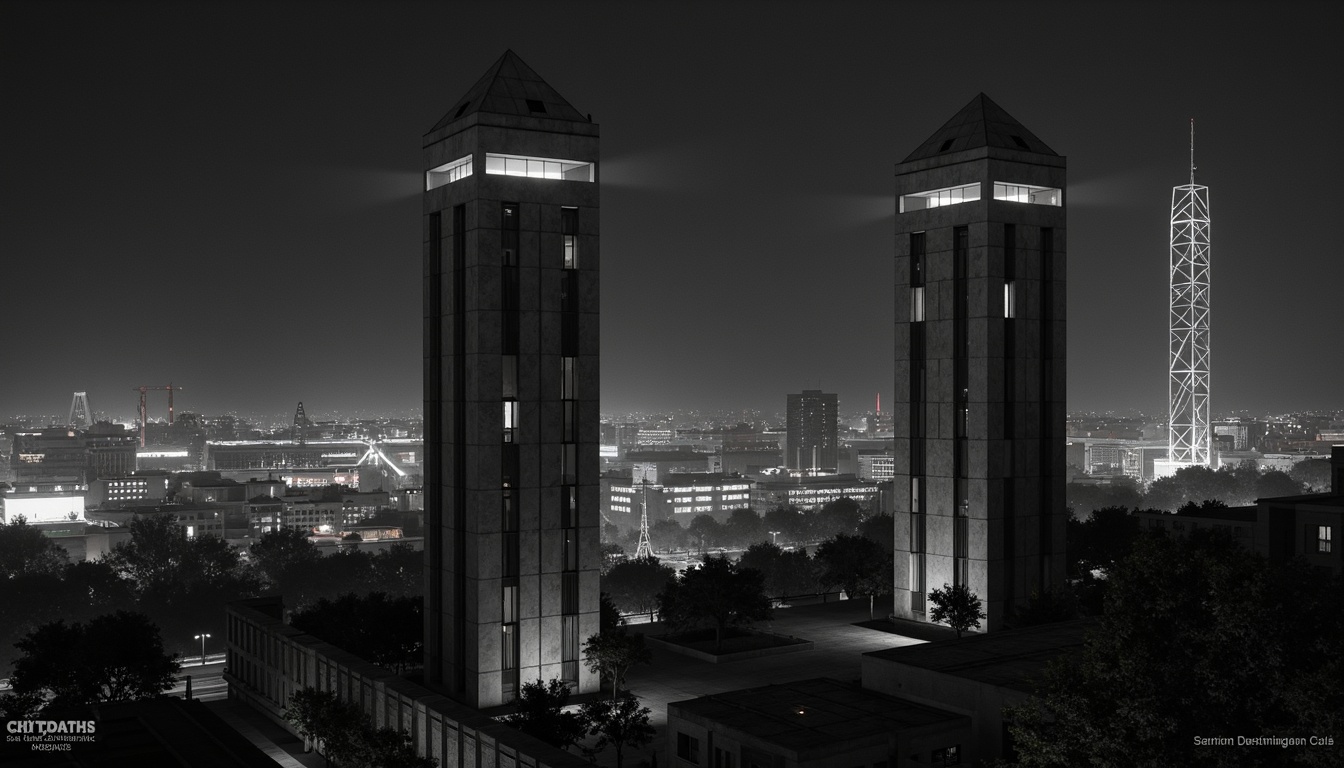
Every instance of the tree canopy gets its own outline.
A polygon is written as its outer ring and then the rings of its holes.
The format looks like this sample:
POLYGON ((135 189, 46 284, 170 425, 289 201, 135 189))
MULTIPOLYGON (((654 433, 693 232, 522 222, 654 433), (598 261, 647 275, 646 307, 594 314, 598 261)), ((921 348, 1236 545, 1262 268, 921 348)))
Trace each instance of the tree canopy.
POLYGON ((841 586, 851 598, 860 595, 870 596, 870 617, 872 619, 874 596, 891 594, 894 583, 892 554, 875 541, 859 535, 839 534, 818 546, 815 558, 821 569, 820 581, 825 586, 841 586))
POLYGON ((157 627, 143 614, 125 611, 118 611, 92 619, 87 623, 58 621, 40 626, 16 644, 23 655, 14 663, 11 683, 15 697, 36 708, 66 709, 83 707, 104 701, 122 701, 154 697, 171 688, 180 666, 175 656, 167 653, 157 627))
POLYGON ((612 686, 612 699, 615 700, 629 670, 636 664, 648 664, 652 662, 652 654, 645 646, 643 634, 629 634, 622 629, 612 629, 589 637, 583 648, 585 664, 590 671, 611 682, 612 686))
POLYGON ((420 664, 423 651, 423 597, 389 597, 386 593, 375 592, 360 596, 350 593, 333 600, 323 598, 310 608, 294 613, 291 619, 291 625, 371 662, 402 674, 409 668, 420 664))
POLYGON ((1076 765, 1119 766, 1157 765, 1342 764, 1344 743, 1295 751, 1234 745, 1205 750, 1194 746, 1193 736, 1339 734, 1344 693, 1337 683, 1344 671, 1338 651, 1344 644, 1344 602, 1340 580, 1295 561, 1276 569, 1223 534, 1199 530, 1182 538, 1149 531, 1137 539, 1133 551, 1110 572, 1104 612, 1080 653, 1051 665, 1038 697, 1008 712, 1021 765, 1034 767, 1076 765))
POLYGON ((929 594, 929 601, 932 606, 930 618, 933 622, 946 624, 957 632, 958 638, 962 637, 964 631, 980 627, 980 621, 986 618, 980 598, 964 584, 950 585, 944 584, 942 588, 932 590, 929 594))
POLYGON ((726 557, 710 556, 697 568, 688 568, 678 579, 668 581, 658 599, 659 610, 665 620, 679 631, 705 625, 714 627, 716 648, 721 649, 724 631, 730 626, 750 624, 755 621, 768 619, 773 613, 769 599, 764 593, 764 575, 753 569, 740 567, 726 557))
POLYGON ((620 610, 629 613, 646 613, 658 609, 658 596, 668 581, 675 576, 675 570, 670 566, 664 565, 654 556, 623 561, 614 565, 601 579, 601 590, 610 595, 612 601, 620 610))
POLYGON ((0 580, 11 579, 25 575, 43 574, 53 576, 59 575, 67 563, 66 551, 38 529, 28 525, 22 516, 0 527, 0 580))
POLYGON ((616 746, 616 768, 623 768, 623 751, 626 746, 641 746, 651 741, 657 734, 650 722, 651 710, 641 705, 638 699, 632 696, 626 696, 609 700, 597 700, 585 704, 582 711, 582 717, 586 724, 588 734, 599 737, 593 748, 593 752, 599 752, 609 746, 616 746))
POLYGON ((774 598, 815 594, 820 590, 816 563, 808 555, 805 548, 787 551, 769 542, 760 542, 749 547, 738 560, 738 567, 758 570, 764 575, 764 588, 767 595, 774 598))
POLYGON ((511 726, 556 747, 566 749, 578 743, 585 735, 587 726, 582 716, 578 713, 564 711, 571 694, 570 686, 558 679, 543 681, 539 679, 523 684, 514 703, 515 712, 500 719, 511 726))

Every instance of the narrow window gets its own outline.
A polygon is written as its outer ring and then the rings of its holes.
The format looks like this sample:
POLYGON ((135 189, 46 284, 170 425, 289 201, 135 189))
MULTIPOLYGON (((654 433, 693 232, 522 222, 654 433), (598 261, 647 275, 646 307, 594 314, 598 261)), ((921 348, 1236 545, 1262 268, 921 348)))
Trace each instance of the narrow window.
POLYGON ((578 208, 564 207, 561 210, 561 225, 563 245, 563 265, 565 269, 576 269, 578 265, 578 208))
POLYGON ((1318 526, 1317 537, 1317 553, 1332 553, 1332 530, 1330 526, 1318 526))

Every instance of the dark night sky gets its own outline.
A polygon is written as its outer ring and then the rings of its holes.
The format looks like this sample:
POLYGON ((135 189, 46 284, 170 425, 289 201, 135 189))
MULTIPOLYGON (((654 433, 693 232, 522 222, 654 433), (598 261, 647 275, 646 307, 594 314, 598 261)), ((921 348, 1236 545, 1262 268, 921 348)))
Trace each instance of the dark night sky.
POLYGON ((455 3, 76 4, 0 4, 2 340, 0 415, 65 412, 73 390, 88 390, 95 409, 129 417, 137 384, 181 384, 179 410, 286 412, 302 399, 313 416, 341 410, 415 410, 420 402, 420 136, 510 47, 602 129, 603 409, 751 407, 782 411, 786 393, 819 384, 855 411, 892 392, 893 167, 978 92, 984 91, 1069 161, 1069 409, 1163 409, 1166 395, 1167 218, 1171 187, 1187 178, 1187 119, 1196 117, 1198 180, 1212 187, 1214 411, 1342 407, 1344 282, 1339 216, 1344 209, 1339 41, 1344 15, 1335 4, 995 3, 455 3))

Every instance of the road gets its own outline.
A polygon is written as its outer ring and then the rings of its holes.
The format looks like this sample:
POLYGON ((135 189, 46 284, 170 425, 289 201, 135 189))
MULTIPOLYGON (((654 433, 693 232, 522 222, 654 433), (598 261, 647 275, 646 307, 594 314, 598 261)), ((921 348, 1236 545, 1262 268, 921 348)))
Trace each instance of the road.
POLYGON ((199 657, 194 657, 191 662, 184 660, 176 685, 166 693, 170 696, 179 697, 185 696, 186 679, 189 675, 192 680, 192 697, 204 701, 223 700, 227 698, 227 684, 222 678, 224 663, 223 653, 206 657, 206 663, 202 665, 199 657))

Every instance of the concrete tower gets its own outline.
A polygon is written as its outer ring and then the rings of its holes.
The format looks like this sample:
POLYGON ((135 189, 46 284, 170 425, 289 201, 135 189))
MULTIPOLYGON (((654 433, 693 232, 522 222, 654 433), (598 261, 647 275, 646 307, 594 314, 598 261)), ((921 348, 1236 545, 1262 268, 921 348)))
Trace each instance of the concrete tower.
POLYGON ((965 584, 983 600, 987 630, 999 629, 1032 593, 1061 582, 1064 574, 1065 322, 1065 160, 982 93, 896 167, 896 318, 895 492, 897 501, 895 557, 895 612, 906 619, 928 620, 927 593, 946 584, 965 584))
POLYGON ((836 394, 823 392, 819 390, 806 390, 798 394, 790 393, 787 398, 786 423, 786 466, 790 469, 814 471, 822 473, 835 473, 838 466, 838 399, 836 394))
POLYGON ((1191 120, 1190 183, 1173 188, 1170 227, 1169 392, 1169 443, 1167 460, 1155 462, 1155 475, 1166 476, 1185 466, 1211 466, 1210 387, 1210 215, 1208 187, 1195 184, 1194 145, 1194 124, 1191 120))
POLYGON ((597 690, 598 680, 581 664, 580 643, 598 630, 598 393, 598 129, 512 52, 506 52, 424 137, 425 486, 427 521, 426 682, 454 698, 479 709, 506 704, 528 680, 560 678, 583 691, 597 690))

